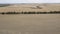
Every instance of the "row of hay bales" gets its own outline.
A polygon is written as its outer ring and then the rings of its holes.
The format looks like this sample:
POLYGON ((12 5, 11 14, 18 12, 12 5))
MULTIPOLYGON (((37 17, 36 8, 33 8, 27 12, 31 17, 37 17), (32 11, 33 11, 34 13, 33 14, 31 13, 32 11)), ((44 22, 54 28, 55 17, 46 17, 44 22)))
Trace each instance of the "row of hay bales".
POLYGON ((60 14, 60 11, 56 11, 44 12, 38 11, 40 12, 32 12, 34 11, 30 12, 31 11, 27 12, 22 12, 24 11, 20 12, 14 12, 16 11, 12 12, 13 11, 9 12, 0 12, 0 14, 60 14))

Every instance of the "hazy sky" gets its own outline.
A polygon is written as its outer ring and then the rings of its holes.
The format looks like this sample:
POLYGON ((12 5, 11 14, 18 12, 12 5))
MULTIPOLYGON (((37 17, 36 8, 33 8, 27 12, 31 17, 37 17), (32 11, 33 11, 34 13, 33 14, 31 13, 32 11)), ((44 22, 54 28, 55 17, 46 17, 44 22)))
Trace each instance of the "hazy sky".
POLYGON ((60 3, 60 0, 0 0, 0 3, 60 3))

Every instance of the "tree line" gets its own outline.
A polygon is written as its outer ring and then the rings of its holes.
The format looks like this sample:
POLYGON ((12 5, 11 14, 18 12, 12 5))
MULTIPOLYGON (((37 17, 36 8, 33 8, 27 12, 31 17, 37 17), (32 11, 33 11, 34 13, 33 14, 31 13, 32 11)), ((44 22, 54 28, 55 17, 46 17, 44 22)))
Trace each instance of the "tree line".
POLYGON ((20 12, 17 12, 13 11, 15 12, 12 11, 10 12, 0 12, 0 14, 60 14, 60 11, 55 11, 43 12, 39 11, 35 12, 35 11, 23 12, 24 11, 20 12))

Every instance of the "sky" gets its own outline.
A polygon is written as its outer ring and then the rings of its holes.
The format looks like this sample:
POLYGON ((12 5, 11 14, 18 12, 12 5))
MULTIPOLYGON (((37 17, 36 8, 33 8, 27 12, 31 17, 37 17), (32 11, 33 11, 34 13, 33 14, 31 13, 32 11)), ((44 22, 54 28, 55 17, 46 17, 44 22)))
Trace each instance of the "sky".
POLYGON ((0 0, 0 3, 60 3, 60 0, 0 0))

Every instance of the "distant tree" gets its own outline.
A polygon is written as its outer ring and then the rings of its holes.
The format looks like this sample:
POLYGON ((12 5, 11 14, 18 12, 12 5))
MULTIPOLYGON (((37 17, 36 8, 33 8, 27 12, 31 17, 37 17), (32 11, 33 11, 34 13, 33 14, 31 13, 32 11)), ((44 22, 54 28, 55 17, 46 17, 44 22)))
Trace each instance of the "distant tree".
POLYGON ((0 13, 4 15, 5 13, 4 12, 0 13))

